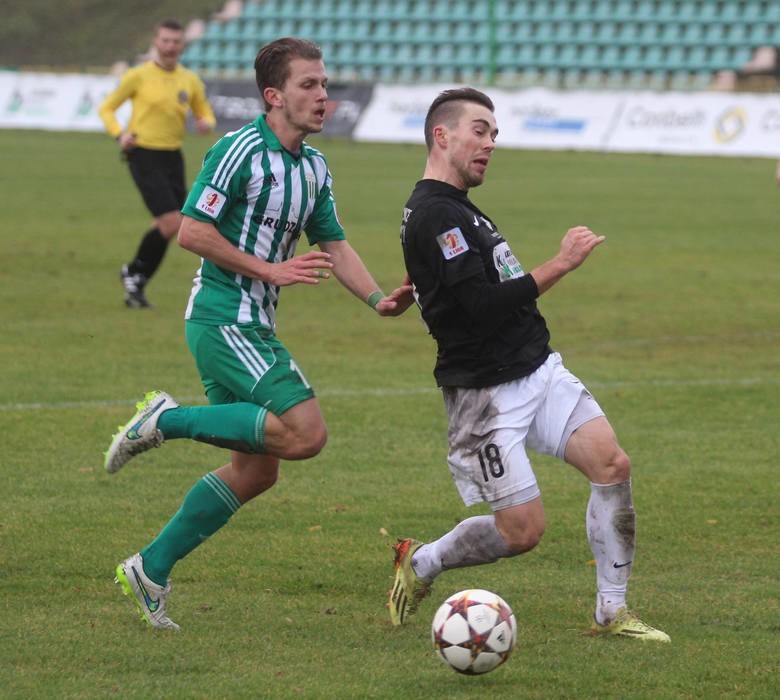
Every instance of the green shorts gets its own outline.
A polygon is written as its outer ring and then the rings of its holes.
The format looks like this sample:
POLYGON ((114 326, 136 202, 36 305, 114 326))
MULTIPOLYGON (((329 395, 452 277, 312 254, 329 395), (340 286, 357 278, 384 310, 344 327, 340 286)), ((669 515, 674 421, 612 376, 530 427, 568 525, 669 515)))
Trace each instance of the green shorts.
POLYGON ((263 406, 276 415, 280 415, 295 405, 315 396, 314 391, 288 351, 270 329, 254 324, 240 324, 216 326, 187 321, 185 325, 187 343, 193 355, 210 404, 224 404, 244 401, 263 406))

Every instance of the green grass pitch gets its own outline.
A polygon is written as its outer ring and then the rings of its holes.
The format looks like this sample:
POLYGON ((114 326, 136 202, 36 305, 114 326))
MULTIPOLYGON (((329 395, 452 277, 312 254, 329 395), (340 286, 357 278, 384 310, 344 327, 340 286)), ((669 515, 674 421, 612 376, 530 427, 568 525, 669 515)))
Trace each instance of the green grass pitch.
MULTIPOLYGON (((548 517, 548 532, 535 552, 494 565, 445 573, 409 627, 390 628, 384 605, 392 571, 390 545, 397 535, 432 539, 472 512, 461 505, 447 472, 445 415, 431 375, 434 351, 414 309, 399 319, 379 319, 333 281, 283 290, 277 330, 317 390, 331 435, 323 454, 310 461, 284 464, 278 486, 240 511, 229 526, 175 567, 170 611, 183 633, 159 634, 143 624, 112 580, 116 563, 157 534, 196 479, 226 460, 214 447, 177 440, 139 458, 114 477, 102 471, 102 454, 116 425, 126 421, 143 392, 158 387, 187 402, 201 401, 201 387, 183 338, 183 311, 197 259, 174 247, 148 290, 155 310, 125 310, 117 273, 149 221, 111 139, 99 134, 0 132, 3 209, 0 221, 0 386, 0 475, 4 486, 0 511, 0 695, 7 698, 658 698, 766 698, 778 695, 778 447, 780 356, 780 197, 771 160, 498 150, 474 201, 493 217, 526 270, 554 254, 567 227, 585 223, 608 238, 587 262, 544 296, 540 304, 567 365, 595 391, 633 460, 639 543, 629 602, 643 618, 671 634, 671 646, 588 639, 576 634, 590 622, 595 577, 583 527, 588 485, 580 475, 554 460, 535 459, 548 517), (429 639, 429 622, 440 601, 465 586, 493 589, 513 606, 519 626, 518 646, 506 665, 482 678, 461 678, 436 660, 429 639)), ((351 240, 385 290, 394 287, 403 275, 398 235, 401 208, 424 163, 421 146, 371 145, 313 139, 329 158, 340 214, 351 240)), ((210 140, 191 136, 185 147, 191 181, 210 140)))

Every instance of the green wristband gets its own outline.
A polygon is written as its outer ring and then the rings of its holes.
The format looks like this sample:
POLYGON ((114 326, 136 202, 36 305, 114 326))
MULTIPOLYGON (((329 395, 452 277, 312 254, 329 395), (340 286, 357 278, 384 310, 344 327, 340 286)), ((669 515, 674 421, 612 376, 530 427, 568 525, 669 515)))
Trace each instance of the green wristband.
POLYGON ((367 298, 366 303, 373 309, 375 309, 380 300, 384 297, 384 293, 378 290, 371 293, 367 298))

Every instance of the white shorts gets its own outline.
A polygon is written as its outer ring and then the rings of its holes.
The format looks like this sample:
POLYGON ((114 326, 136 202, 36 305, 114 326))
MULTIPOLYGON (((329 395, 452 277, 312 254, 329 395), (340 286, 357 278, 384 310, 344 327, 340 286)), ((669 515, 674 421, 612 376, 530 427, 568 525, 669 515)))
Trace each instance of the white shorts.
POLYGON ((567 442, 573 432, 586 422, 605 414, 579 379, 565 368, 558 353, 552 353, 541 367, 529 376, 492 387, 477 389, 444 387, 443 392, 449 423, 448 436, 449 446, 448 463, 461 497, 467 506, 488 501, 495 511, 530 501, 539 496, 540 492, 526 449, 563 459, 567 442))

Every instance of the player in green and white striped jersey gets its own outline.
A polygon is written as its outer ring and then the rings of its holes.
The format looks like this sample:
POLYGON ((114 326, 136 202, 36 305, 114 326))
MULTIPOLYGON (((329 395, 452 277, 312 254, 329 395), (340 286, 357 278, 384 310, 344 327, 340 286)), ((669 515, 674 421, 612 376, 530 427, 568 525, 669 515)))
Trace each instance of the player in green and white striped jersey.
MULTIPOLYGON (((304 227, 309 244, 344 240, 345 233, 336 215, 335 204, 331 190, 331 176, 323 155, 303 142, 295 154, 284 148, 266 120, 266 115, 261 115, 252 123, 220 140, 207 154, 203 167, 183 209, 184 214, 198 221, 215 224, 221 234, 236 249, 268 263, 280 263, 292 258, 304 227)), ((279 289, 271 280, 250 275, 238 275, 206 257, 196 280, 186 315, 188 319, 207 323, 231 321, 242 323, 256 322, 273 329, 279 289)), ((318 261, 326 259, 315 255, 304 272, 316 274, 318 261)))
POLYGON ((303 142, 307 135, 322 130, 327 102, 327 78, 319 46, 309 41, 285 37, 262 48, 254 61, 257 81, 267 112, 241 129, 225 136, 209 151, 184 208, 178 243, 202 257, 186 312, 186 335, 211 405, 183 407, 164 392, 150 392, 138 406, 137 414, 115 435, 104 462, 109 473, 119 470, 130 458, 169 439, 188 438, 231 449, 231 461, 196 483, 173 518, 147 547, 119 564, 115 573, 126 594, 133 596, 147 621, 156 628, 179 629, 167 615, 168 577, 175 563, 226 524, 239 507, 275 484, 280 460, 311 458, 323 448, 328 433, 313 391, 297 364, 275 335, 275 315, 281 287, 297 283, 317 284, 331 275, 383 317, 401 314, 412 304, 411 288, 407 282, 385 297, 350 244, 337 217, 330 173, 323 155, 303 142), (296 256, 295 249, 302 233, 320 249, 296 256))

